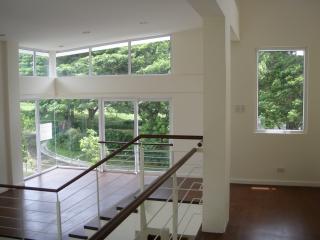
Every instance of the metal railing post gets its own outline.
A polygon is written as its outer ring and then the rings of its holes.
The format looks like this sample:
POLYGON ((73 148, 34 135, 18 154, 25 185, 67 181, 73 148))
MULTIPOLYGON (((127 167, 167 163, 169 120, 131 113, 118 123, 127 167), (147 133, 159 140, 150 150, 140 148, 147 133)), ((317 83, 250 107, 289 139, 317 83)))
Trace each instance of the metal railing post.
POLYGON ((99 225, 101 228, 100 213, 100 200, 99 185, 99 180, 98 171, 98 167, 96 170, 96 182, 97 198, 97 214, 99 221, 99 225))
MULTIPOLYGON (((176 171, 172 176, 172 240, 177 240, 178 238, 178 193, 177 184, 177 180, 176 171)), ((171 153, 171 158, 174 159, 174 154, 172 150, 171 153)))
POLYGON ((61 204, 59 199, 59 195, 57 191, 56 196, 56 213, 57 217, 56 215, 57 221, 56 220, 57 224, 57 238, 58 240, 62 240, 62 229, 61 212, 61 204))
MULTIPOLYGON (((144 190, 144 182, 145 184, 144 177, 144 148, 142 144, 141 144, 139 148, 140 149, 139 156, 139 178, 140 192, 142 193, 144 190)), ((147 236, 146 235, 146 215, 144 202, 143 202, 140 207, 140 238, 141 240, 145 240, 147 236)))

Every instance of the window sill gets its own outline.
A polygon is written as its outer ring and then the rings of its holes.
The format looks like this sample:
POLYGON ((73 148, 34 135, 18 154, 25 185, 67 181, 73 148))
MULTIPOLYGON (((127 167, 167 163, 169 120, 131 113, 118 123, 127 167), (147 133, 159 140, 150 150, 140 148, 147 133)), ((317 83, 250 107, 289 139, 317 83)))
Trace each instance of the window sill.
POLYGON ((306 131, 304 130, 281 130, 265 129, 259 129, 255 130, 255 133, 258 134, 266 134, 283 135, 301 135, 306 133, 306 131))

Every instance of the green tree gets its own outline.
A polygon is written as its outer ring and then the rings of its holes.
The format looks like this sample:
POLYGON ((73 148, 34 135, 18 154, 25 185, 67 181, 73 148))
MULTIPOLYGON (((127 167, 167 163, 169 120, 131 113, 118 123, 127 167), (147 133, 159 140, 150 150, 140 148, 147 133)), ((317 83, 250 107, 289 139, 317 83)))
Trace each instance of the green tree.
POLYGON ((80 141, 80 146, 81 150, 85 155, 86 159, 93 163, 97 163, 100 159, 100 155, 99 150, 100 152, 100 146, 98 142, 99 140, 99 138, 94 130, 90 129, 88 129, 87 132, 87 136, 82 138, 80 141))
POLYGON ((33 56, 32 54, 24 53, 19 53, 19 71, 20 75, 25 76, 32 76, 33 74, 33 56))
POLYGON ((260 51, 258 57, 258 74, 259 90, 258 94, 259 98, 259 103, 258 114, 261 126, 266 129, 286 129, 297 130, 302 128, 303 122, 303 93, 304 71, 304 56, 297 55, 297 51, 260 51))

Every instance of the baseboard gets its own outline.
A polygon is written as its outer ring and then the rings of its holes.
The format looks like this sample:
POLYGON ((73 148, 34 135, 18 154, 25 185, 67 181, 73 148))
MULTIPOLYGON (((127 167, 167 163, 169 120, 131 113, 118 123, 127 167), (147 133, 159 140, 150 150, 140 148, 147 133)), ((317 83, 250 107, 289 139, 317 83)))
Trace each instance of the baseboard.
POLYGON ((230 181, 230 183, 241 184, 248 184, 255 185, 253 184, 260 185, 267 185, 286 186, 291 186, 310 187, 320 187, 320 182, 316 181, 299 181, 287 180, 283 180, 263 179, 249 179, 235 178, 231 178, 230 181))

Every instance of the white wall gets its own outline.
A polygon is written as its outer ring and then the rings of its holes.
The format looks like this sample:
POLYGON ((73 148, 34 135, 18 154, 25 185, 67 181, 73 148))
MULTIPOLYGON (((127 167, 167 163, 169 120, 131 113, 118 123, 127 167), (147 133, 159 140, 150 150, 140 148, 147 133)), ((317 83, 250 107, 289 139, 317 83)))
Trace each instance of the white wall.
POLYGON ((319 150, 320 116, 320 83, 319 79, 320 73, 320 51, 319 42, 320 36, 319 27, 320 17, 319 13, 320 1, 314 0, 307 0, 303 1, 293 0, 240 0, 241 38, 240 42, 233 43, 232 48, 232 105, 245 105, 245 113, 235 113, 234 108, 232 115, 232 158, 231 175, 233 180, 239 182, 273 183, 303 185, 320 185, 320 154, 319 150), (308 105, 306 126, 308 131, 304 134, 281 135, 271 134, 254 134, 256 107, 256 60, 255 49, 262 47, 291 47, 306 47, 308 55, 307 60, 308 105), (285 168, 285 173, 277 173, 276 168, 285 168))

